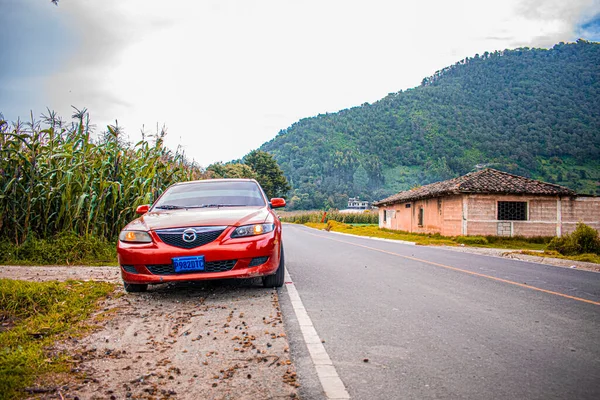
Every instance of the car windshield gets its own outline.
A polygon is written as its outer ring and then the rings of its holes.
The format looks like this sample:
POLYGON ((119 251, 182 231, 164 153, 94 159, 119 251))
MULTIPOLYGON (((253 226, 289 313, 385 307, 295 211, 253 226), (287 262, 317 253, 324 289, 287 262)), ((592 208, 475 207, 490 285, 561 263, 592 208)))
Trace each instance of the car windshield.
POLYGON ((258 185, 254 182, 248 181, 203 181, 199 182, 173 186, 168 189, 158 201, 153 208, 158 209, 168 209, 191 208, 248 206, 264 206, 265 202, 262 192, 258 185))

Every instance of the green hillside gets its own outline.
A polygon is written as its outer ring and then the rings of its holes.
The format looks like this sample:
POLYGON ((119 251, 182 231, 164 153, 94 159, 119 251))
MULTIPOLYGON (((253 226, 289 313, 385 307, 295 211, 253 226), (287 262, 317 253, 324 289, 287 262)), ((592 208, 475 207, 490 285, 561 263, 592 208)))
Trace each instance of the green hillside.
POLYGON ((568 44, 561 43, 548 50, 524 48, 484 54, 463 60, 427 78, 416 88, 390 94, 375 103, 304 119, 283 130, 272 140, 262 145, 260 149, 274 155, 293 188, 287 199, 293 208, 302 209, 329 207, 344 207, 348 196, 376 200, 401 190, 461 175, 484 165, 510 172, 567 186, 581 193, 600 194, 600 43, 581 41, 568 44))

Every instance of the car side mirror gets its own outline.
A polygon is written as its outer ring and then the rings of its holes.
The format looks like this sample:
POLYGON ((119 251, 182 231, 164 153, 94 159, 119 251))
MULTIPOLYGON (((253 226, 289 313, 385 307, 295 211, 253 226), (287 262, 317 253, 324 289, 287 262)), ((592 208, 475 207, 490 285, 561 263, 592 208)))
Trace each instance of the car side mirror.
POLYGON ((147 213, 149 209, 149 205, 139 205, 136 210, 136 214, 142 215, 143 214, 147 213))
POLYGON ((285 199, 281 198, 273 198, 270 200, 270 204, 271 208, 279 208, 284 207, 286 206, 286 202, 285 199))

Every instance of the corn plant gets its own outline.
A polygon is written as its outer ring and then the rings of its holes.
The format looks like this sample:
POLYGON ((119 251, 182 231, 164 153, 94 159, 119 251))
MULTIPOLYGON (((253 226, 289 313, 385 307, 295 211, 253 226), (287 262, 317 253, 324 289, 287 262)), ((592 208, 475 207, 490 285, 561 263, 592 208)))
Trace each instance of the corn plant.
POLYGON ((9 240, 17 245, 22 244, 30 234, 45 239, 61 233, 70 233, 113 240, 124 225, 133 218, 138 205, 151 203, 168 186, 179 181, 202 179, 206 178, 206 172, 196 164, 187 160, 184 154, 179 148, 174 152, 164 146, 165 128, 159 129, 152 135, 145 135, 137 144, 131 144, 124 140, 122 131, 118 124, 110 125, 97 139, 92 137, 92 127, 87 110, 75 110, 71 122, 66 122, 50 110, 37 121, 32 115, 29 122, 18 121, 10 124, 0 114, 0 240, 9 240))
POLYGON ((348 224, 378 224, 378 215, 377 211, 367 211, 360 213, 343 213, 336 211, 330 211, 325 213, 324 211, 298 211, 294 212, 280 212, 280 217, 282 221, 287 222, 303 224, 308 222, 312 223, 316 223, 332 221, 340 222, 348 224))

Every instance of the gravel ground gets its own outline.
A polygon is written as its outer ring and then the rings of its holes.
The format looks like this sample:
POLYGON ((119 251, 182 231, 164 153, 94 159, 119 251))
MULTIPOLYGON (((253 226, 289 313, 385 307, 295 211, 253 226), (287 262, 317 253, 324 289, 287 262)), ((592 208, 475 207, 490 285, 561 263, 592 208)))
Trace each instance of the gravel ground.
POLYGON ((18 280, 34 281, 38 282, 56 280, 61 281, 70 280, 81 280, 85 281, 89 280, 102 281, 117 283, 121 283, 121 277, 119 267, 98 267, 76 266, 0 266, 0 278, 4 278, 18 280))
MULTIPOLYGON (((258 281, 221 281, 213 282, 151 286, 147 293, 125 294, 119 285, 116 295, 106 299, 96 319, 99 328, 87 336, 58 344, 56 351, 67 351, 73 360, 69 383, 57 386, 49 381, 37 382, 37 389, 48 390, 35 398, 70 399, 236 399, 244 400, 297 398, 298 380, 289 356, 289 347, 280 311, 277 290, 261 288, 258 281)), ((42 267, 0 266, 0 278, 40 281, 51 280, 97 280, 120 282, 119 267, 42 267)))

